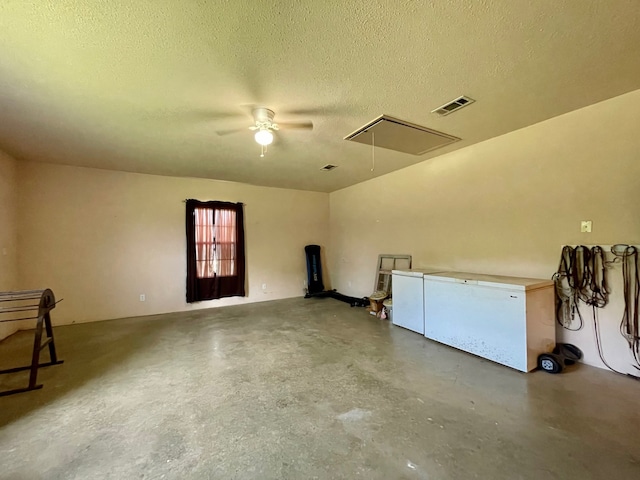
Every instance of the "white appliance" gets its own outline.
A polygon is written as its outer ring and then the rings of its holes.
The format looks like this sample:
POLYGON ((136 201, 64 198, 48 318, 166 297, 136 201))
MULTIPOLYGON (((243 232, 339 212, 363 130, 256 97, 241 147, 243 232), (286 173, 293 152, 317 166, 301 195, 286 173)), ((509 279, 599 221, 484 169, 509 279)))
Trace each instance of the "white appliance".
POLYGON ((426 273, 436 273, 438 270, 430 269, 409 269, 405 270, 392 270, 393 324, 424 335, 425 329, 424 304, 424 293, 423 278, 426 273))
POLYGON ((536 369, 538 354, 551 352, 555 345, 554 288, 551 280, 534 279, 453 272, 424 275, 424 303, 425 315, 428 319, 425 328, 425 337, 513 368, 525 372, 536 369))

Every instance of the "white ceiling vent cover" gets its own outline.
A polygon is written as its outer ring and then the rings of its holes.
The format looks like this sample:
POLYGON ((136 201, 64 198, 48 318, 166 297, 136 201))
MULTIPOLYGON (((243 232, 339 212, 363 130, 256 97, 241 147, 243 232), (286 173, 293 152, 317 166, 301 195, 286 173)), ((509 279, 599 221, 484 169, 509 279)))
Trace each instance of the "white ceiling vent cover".
POLYGON ((338 167, 336 166, 338 165, 328 164, 324 166, 319 170, 325 171, 329 171, 334 169, 338 167))
POLYGON ((431 111, 431 113, 435 113, 441 116, 445 116, 458 110, 475 102, 476 101, 470 98, 471 97, 461 96, 454 100, 431 111))
POLYGON ((386 115, 381 116, 343 138, 348 141, 352 141, 405 153, 416 155, 421 155, 460 140, 460 138, 456 137, 386 115))

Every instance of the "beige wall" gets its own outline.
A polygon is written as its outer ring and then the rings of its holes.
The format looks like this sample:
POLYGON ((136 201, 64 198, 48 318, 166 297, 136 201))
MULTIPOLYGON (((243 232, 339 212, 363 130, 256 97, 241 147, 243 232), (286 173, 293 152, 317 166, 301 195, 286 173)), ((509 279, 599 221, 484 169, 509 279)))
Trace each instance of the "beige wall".
MULTIPOLYGON (((51 287, 62 302, 53 315, 55 323, 80 322, 276 299, 301 295, 305 273, 303 246, 309 243, 331 244, 324 252, 329 261, 324 284, 358 297, 371 293, 378 253, 410 253, 416 267, 432 266, 450 270, 549 278, 556 269, 562 244, 640 244, 640 220, 637 207, 640 202, 640 138, 636 131, 640 121, 640 91, 636 91, 328 195, 209 180, 152 176, 24 162, 0 156, 0 226, 0 241, 7 244, 7 256, 0 255, 0 289, 16 288, 16 195, 19 199, 17 288, 51 287), (184 198, 214 199, 245 202, 249 297, 218 300, 191 306, 184 302, 184 198), (593 220, 592 234, 579 234, 579 220, 593 220), (147 302, 138 302, 141 292, 147 295, 147 302)), ((619 265, 611 268, 612 304, 601 313, 605 354, 614 366, 630 371, 628 349, 617 331, 621 315, 619 265)), ((559 332, 560 340, 578 344, 586 353, 585 361, 600 366, 595 348, 588 309, 584 309, 587 325, 578 333, 559 332)), ((377 150, 377 162, 384 162, 384 150, 377 150)))
MULTIPOLYGON (((371 294, 378 253, 412 254, 415 267, 432 266, 450 270, 549 278, 557 268, 561 247, 566 244, 640 244, 640 94, 639 90, 419 164, 330 194, 331 247, 330 270, 334 287, 343 293, 359 296, 371 294), (592 234, 580 234, 580 220, 593 220, 592 234)), ((629 365, 628 348, 617 331, 623 307, 616 301, 601 314, 604 327, 605 353, 620 369, 629 365)), ((587 363, 600 365, 594 344, 591 326, 588 322, 583 330, 575 334, 560 331, 561 339, 575 343, 585 350, 587 363)), ((376 156, 376 162, 384 162, 384 150, 379 149, 376 156)), ((621 273, 617 267, 610 272, 617 279, 621 273)), ((619 299, 619 285, 613 296, 619 299)), ((591 319, 585 307, 586 320, 591 319)))
MULTIPOLYGON (((17 161, 0 151, 0 291, 8 291, 16 289, 18 277, 17 268, 17 202, 18 198, 17 185, 17 161)), ((18 324, 12 323, 0 323, 0 340, 18 330, 18 324)))
POLYGON ((54 323, 59 324, 178 311, 276 299, 303 295, 303 283, 306 278, 304 246, 310 243, 326 244, 328 240, 328 194, 262 187, 220 181, 156 176, 27 162, 19 162, 19 275, 21 289, 51 287, 58 298, 65 299, 53 313, 54 323), (211 301, 190 305, 185 303, 185 206, 182 201, 187 198, 222 200, 245 203, 245 211, 248 296, 211 301), (140 302, 138 296, 146 294, 146 302, 140 302))

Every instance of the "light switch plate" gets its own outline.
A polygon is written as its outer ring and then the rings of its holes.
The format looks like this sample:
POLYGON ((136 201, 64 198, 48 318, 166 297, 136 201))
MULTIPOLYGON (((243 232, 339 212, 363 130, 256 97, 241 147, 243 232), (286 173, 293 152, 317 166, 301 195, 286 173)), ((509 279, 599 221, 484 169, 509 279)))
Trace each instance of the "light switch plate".
POLYGON ((581 221, 581 233, 591 233, 592 229, 592 221, 581 221))

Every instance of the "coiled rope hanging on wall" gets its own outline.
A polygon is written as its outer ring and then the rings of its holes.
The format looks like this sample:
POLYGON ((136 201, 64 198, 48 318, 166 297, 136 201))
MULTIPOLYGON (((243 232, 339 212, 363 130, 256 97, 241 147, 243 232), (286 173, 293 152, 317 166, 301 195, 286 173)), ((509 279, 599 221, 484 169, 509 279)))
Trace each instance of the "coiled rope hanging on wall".
POLYGON ((606 268, 608 264, 620 262, 622 266, 623 282, 623 290, 625 306, 623 317, 620 326, 620 332, 628 343, 635 363, 634 368, 640 370, 640 324, 638 311, 640 292, 640 266, 638 262, 638 251, 636 247, 627 245, 615 245, 610 248, 615 258, 612 262, 607 262, 602 247, 596 246, 590 248, 581 245, 574 248, 567 246, 563 247, 558 270, 552 277, 555 284, 556 298, 556 320, 564 328, 571 331, 578 331, 585 325, 579 306, 580 300, 591 307, 595 339, 599 356, 605 366, 614 372, 630 376, 636 379, 640 378, 634 375, 623 373, 611 367, 605 359, 603 351, 597 310, 608 305, 610 291, 607 282, 606 268), (577 318, 578 325, 575 329, 573 325, 577 318))
POLYGON ((597 246, 590 249, 581 245, 574 248, 567 246, 563 247, 558 270, 552 277, 555 284, 556 298, 556 318, 559 324, 568 330, 575 331, 582 329, 584 322, 579 306, 580 301, 596 308, 602 308, 607 305, 609 291, 606 278, 606 264, 602 248, 597 246), (574 328, 573 325, 577 318, 578 326, 574 328))
POLYGON ((622 335, 626 340, 632 353, 635 363, 634 368, 640 371, 640 328, 638 311, 640 292, 640 276, 638 260, 638 251, 635 246, 623 245, 613 245, 611 251, 616 258, 620 260, 622 264, 623 284, 623 292, 625 303, 625 307, 620 326, 620 330, 622 335))

